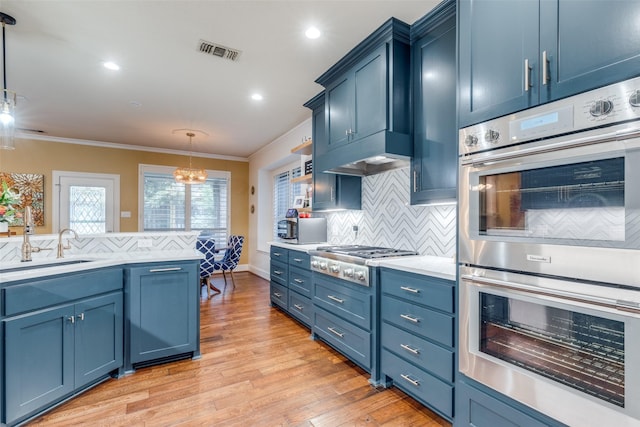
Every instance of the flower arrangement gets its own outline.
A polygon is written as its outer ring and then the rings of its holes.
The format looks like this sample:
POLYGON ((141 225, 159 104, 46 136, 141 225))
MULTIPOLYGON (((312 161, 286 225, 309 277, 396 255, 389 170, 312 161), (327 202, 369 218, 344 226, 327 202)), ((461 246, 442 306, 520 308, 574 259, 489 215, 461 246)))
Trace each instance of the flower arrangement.
POLYGON ((15 209, 13 205, 20 203, 19 196, 13 189, 10 189, 5 181, 2 181, 0 195, 0 222, 10 223, 17 217, 21 216, 19 212, 15 209))

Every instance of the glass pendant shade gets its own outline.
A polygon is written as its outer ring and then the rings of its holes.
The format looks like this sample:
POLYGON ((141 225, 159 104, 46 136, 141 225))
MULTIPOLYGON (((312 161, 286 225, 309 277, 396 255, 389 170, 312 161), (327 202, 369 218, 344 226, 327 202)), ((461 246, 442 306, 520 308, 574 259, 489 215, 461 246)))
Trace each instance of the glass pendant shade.
POLYGON ((4 90, 4 95, 0 100, 0 149, 12 150, 15 149, 15 145, 14 141, 15 135, 15 112, 16 96, 15 92, 4 90))
POLYGON ((186 184, 197 184, 204 183, 207 178, 207 172, 203 169, 196 169, 192 167, 192 158, 191 154, 192 144, 192 139, 196 134, 193 132, 187 132, 186 134, 189 138, 189 167, 177 167, 173 174, 176 182, 186 184))

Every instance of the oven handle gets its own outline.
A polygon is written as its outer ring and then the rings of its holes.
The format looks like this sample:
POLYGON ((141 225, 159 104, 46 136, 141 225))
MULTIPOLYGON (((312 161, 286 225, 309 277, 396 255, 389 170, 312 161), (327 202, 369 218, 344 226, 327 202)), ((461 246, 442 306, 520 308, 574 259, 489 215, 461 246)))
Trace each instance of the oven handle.
POLYGON ((535 286, 481 277, 473 275, 461 275, 461 279, 480 285, 520 291, 532 294, 556 297, 598 306, 616 309, 616 310, 640 314, 640 304, 636 302, 619 300, 592 296, 554 289, 542 288, 535 286))
POLYGON ((602 134, 561 141, 549 144, 542 147, 531 147, 523 148, 515 152, 490 155, 481 159, 475 159, 471 156, 466 159, 461 157, 461 165, 466 166, 470 165, 475 166, 480 166, 489 163, 496 163, 515 159, 534 154, 548 153, 562 150, 572 148, 628 139, 640 137, 640 129, 624 129, 602 134))

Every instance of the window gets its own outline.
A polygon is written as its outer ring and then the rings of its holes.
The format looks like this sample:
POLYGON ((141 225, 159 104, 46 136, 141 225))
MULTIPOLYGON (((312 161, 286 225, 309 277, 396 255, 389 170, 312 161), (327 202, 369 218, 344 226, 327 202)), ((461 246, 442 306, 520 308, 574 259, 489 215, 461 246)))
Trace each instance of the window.
POLYGON ((208 171, 208 177, 204 184, 188 185, 175 182, 172 174, 173 168, 160 167, 147 165, 141 165, 141 224, 140 228, 144 231, 157 231, 202 230, 210 234, 222 246, 226 245, 229 228, 230 186, 230 172, 208 171))
POLYGON ((277 237, 277 221, 284 218, 287 210, 292 207, 294 198, 296 196, 302 194, 302 183, 291 183, 290 180, 297 177, 301 176, 301 167, 297 167, 280 173, 279 173, 274 176, 274 190, 273 188, 274 199, 273 203, 274 211, 273 236, 277 237))

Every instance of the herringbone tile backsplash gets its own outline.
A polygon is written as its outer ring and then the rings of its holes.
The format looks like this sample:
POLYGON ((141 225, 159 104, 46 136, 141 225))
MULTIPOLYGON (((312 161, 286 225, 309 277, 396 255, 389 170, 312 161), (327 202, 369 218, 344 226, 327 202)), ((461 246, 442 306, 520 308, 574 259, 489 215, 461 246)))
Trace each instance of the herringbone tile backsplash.
POLYGON ((358 244, 414 250, 423 255, 450 256, 455 255, 456 233, 456 205, 432 206, 413 206, 409 205, 410 195, 409 167, 407 167, 363 178, 362 191, 362 210, 337 212, 326 214, 328 227, 328 239, 331 244, 358 244), (357 234, 352 230, 355 224, 358 228, 357 234))

